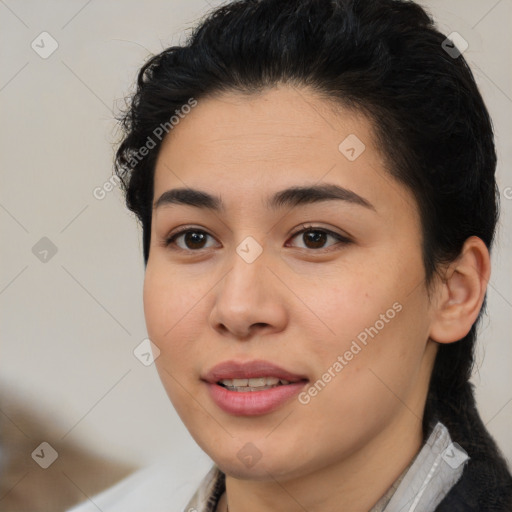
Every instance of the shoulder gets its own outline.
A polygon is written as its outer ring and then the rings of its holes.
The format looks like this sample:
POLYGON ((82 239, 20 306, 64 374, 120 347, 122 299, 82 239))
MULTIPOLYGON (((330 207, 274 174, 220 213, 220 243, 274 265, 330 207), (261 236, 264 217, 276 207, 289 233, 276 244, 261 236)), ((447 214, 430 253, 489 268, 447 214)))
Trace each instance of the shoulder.
POLYGON ((487 458, 470 459, 461 479, 451 490, 436 510, 436 512, 479 512, 483 510, 491 510, 497 512, 512 512, 512 478, 507 469, 503 466, 503 462, 491 454, 487 458))

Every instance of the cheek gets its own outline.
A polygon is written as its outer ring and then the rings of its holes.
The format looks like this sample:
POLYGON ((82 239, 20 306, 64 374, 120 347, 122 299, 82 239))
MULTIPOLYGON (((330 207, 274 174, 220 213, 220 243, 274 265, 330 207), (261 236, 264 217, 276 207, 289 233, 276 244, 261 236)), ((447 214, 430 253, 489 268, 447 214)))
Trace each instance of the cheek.
POLYGON ((147 269, 144 281, 143 294, 144 314, 149 337, 159 348, 161 352, 165 350, 167 344, 165 341, 172 334, 173 316, 173 311, 175 311, 175 298, 171 290, 162 279, 158 279, 156 273, 147 269))
POLYGON ((304 324, 307 320, 308 337, 314 334, 315 328, 318 335, 326 336, 324 342, 334 342, 339 346, 341 342, 357 335, 359 331, 368 325, 370 321, 374 322, 383 308, 387 309, 393 302, 383 288, 379 289, 379 278, 382 274, 376 265, 374 259, 367 257, 356 262, 356 257, 349 253, 335 263, 329 263, 325 269, 318 267, 295 265, 294 273, 284 274, 283 280, 293 289, 293 294, 284 293, 284 297, 289 297, 290 315, 294 322, 304 324))
POLYGON ((146 270, 143 291, 144 312, 148 333, 153 341, 162 343, 161 350, 165 349, 166 345, 184 339, 183 336, 192 332, 197 323, 197 308, 204 294, 201 282, 192 278, 186 278, 164 262, 153 262, 149 261, 146 270))
MULTIPOLYGON (((154 362, 165 390, 180 416, 186 408, 184 404, 186 398, 183 394, 183 383, 185 383, 186 371, 193 362, 193 343, 187 343, 187 335, 184 331, 184 327, 191 324, 186 313, 189 308, 183 303, 185 298, 180 290, 180 285, 175 276, 170 276, 169 271, 163 272, 152 262, 148 262, 144 282, 143 292, 144 312, 148 335, 152 342, 156 344, 160 351, 159 357, 154 362)), ((187 419, 182 417, 183 422, 187 419)))
POLYGON ((344 328, 349 334, 341 336, 337 343, 330 343, 324 349, 317 365, 316 386, 320 391, 313 391, 310 403, 312 409, 317 408, 317 412, 328 411, 331 418, 338 426, 346 423, 348 417, 350 425, 377 425, 397 412, 408 399, 408 394, 416 385, 419 378, 428 335, 428 322, 425 318, 425 309, 427 305, 423 297, 408 297, 391 303, 384 299, 380 308, 375 309, 373 304, 370 312, 366 312, 363 319, 355 314, 351 317, 343 313, 336 324, 342 333, 344 328))
POLYGON ((322 318, 334 333, 322 340, 317 339, 311 351, 318 391, 312 389, 311 409, 318 408, 316 412, 329 411, 329 415, 336 416, 336 422, 349 417, 357 424, 366 424, 372 417, 389 415, 401 405, 401 395, 413 388, 419 375, 428 336, 429 320, 429 305, 424 288, 416 284, 421 281, 421 266, 420 262, 416 265, 388 267, 386 271, 353 273, 346 275, 341 286, 327 288, 323 296, 316 295, 324 306, 322 318))
POLYGON ((156 360, 156 365, 167 388, 167 384, 171 385, 175 381, 162 371, 164 369, 172 375, 179 379, 180 368, 187 368, 192 355, 194 332, 193 327, 197 325, 193 320, 194 309, 190 301, 194 299, 190 294, 184 293, 179 278, 167 272, 163 272, 155 265, 148 264, 145 275, 143 291, 144 314, 149 338, 155 343, 160 350, 160 355, 156 360))

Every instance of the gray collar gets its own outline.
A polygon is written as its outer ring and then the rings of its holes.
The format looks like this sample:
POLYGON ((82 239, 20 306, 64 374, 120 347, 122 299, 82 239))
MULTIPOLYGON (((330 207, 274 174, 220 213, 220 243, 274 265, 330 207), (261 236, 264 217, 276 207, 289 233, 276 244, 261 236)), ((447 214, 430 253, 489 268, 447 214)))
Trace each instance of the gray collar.
POLYGON ((461 477, 465 464, 469 458, 467 453, 458 444, 453 442, 447 429, 442 423, 438 422, 421 450, 415 459, 383 512, 434 512, 437 506, 461 477))

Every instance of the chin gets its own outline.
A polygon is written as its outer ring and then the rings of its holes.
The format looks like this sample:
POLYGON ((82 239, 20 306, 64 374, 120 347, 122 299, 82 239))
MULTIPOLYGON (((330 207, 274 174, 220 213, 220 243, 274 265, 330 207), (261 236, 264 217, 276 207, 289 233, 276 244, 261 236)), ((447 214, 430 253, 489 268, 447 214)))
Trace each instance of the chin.
MULTIPOLYGON (((294 458, 292 453, 290 457, 283 453, 279 454, 272 450, 272 458, 266 457, 262 453, 261 458, 253 463, 250 461, 244 463, 244 448, 233 451, 231 457, 225 457, 229 450, 222 451, 222 455, 210 452, 209 455, 219 468, 223 472, 230 477, 242 480, 267 481, 274 481, 277 479, 283 482, 300 476, 308 472, 306 467, 294 458)), ((249 453, 247 447, 245 452, 249 453)))
POLYGON ((272 480, 273 472, 266 470, 259 464, 260 467, 247 468, 242 464, 238 464, 234 462, 221 465, 217 464, 222 472, 231 477, 240 480, 265 481, 269 481, 272 480))
POLYGON ((272 464, 265 464, 261 461, 250 468, 237 460, 235 461, 229 461, 216 463, 220 470, 230 477, 241 480, 264 481, 274 481, 277 479, 285 481, 292 477, 291 472, 291 468, 280 465, 272 464))

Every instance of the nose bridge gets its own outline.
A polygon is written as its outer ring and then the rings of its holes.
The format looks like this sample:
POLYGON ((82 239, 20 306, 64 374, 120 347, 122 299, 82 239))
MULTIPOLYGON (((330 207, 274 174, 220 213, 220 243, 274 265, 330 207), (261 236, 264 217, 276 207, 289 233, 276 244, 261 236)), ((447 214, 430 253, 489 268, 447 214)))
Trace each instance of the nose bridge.
POLYGON ((217 292, 211 316, 213 326, 217 328, 221 326, 240 337, 246 337, 252 325, 258 324, 266 327, 281 328, 286 316, 284 312, 283 301, 276 301, 275 291, 273 287, 272 275, 267 268, 269 262, 263 246, 253 236, 247 236, 236 246, 230 262, 230 269, 217 292))
POLYGON ((260 285, 264 279, 266 269, 267 259, 264 253, 264 247, 252 236, 246 236, 235 248, 232 258, 232 266, 227 278, 225 291, 236 299, 244 302, 249 301, 257 301, 260 290, 260 285))

